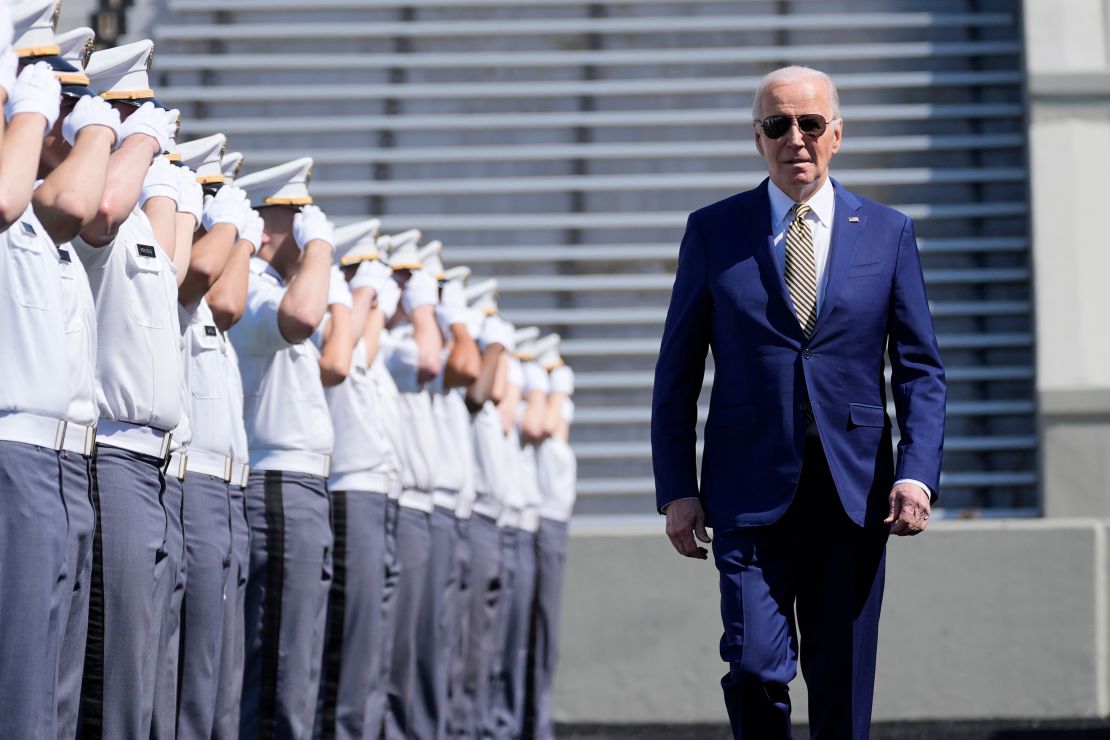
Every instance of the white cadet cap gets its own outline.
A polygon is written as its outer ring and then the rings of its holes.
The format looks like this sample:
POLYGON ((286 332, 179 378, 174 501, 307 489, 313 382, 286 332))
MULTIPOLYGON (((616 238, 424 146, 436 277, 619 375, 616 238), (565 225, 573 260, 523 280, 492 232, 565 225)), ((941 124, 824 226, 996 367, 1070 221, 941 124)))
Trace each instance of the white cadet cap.
POLYGON ((443 282, 447 283, 459 281, 465 285, 472 273, 471 269, 466 266, 457 266, 447 270, 443 274, 443 282))
MULTIPOLYGON (((156 94, 151 87, 148 74, 153 62, 154 41, 147 39, 132 43, 94 52, 90 57, 85 67, 85 73, 90 79, 90 88, 107 101, 129 101, 136 102, 154 99, 156 94)), ((155 100, 156 105, 163 106, 155 100)))
POLYGON ((488 316, 497 314, 497 281, 494 277, 475 284, 464 289, 464 297, 470 307, 481 310, 488 316))
POLYGON ((68 62, 80 70, 84 69, 94 49, 95 32, 90 27, 79 27, 64 33, 58 34, 54 37, 54 42, 59 48, 60 55, 68 62))
POLYGON ((418 270, 422 268, 422 263, 420 257, 419 243, 423 233, 417 228, 392 236, 390 240, 392 245, 390 253, 389 262, 394 271, 409 270, 418 270))
POLYGON ((10 7, 10 16, 13 28, 12 47, 22 61, 27 63, 45 61, 50 64, 58 80, 63 86, 63 94, 70 96, 92 95, 92 91, 88 87, 89 79, 79 68, 61 56, 60 47, 55 39, 55 31, 60 5, 56 0, 26 0, 10 7))
POLYGON ((299 206, 312 204, 313 200, 308 191, 308 184, 311 178, 313 162, 312 157, 303 157, 283 164, 237 178, 234 185, 245 191, 253 208, 281 205, 299 206))
POLYGON ((244 155, 240 152, 231 152, 225 154, 221 160, 221 170, 228 182, 235 180, 238 176, 244 160, 244 155))
POLYGON ((516 329, 514 336, 514 344, 516 348, 515 356, 519 359, 524 360, 530 360, 535 358, 535 354, 531 349, 533 344, 540 334, 540 330, 538 326, 530 326, 516 329))
POLYGON ((227 137, 221 132, 210 136, 177 145, 176 152, 180 155, 182 164, 196 172, 196 181, 203 185, 224 183, 226 179, 221 168, 221 160, 226 149, 227 137))
POLYGON ((444 280, 444 267, 441 258, 443 246, 441 241, 436 240, 429 243, 419 250, 418 254, 418 258, 422 265, 422 269, 438 281, 444 280))
POLYGON ((537 341, 537 353, 536 360, 543 368, 549 372, 565 364, 563 359, 560 354, 561 336, 555 332, 544 337, 537 341))
POLYGON ((20 58, 52 56, 60 56, 60 49, 55 40, 55 30, 61 7, 61 0, 24 0, 23 2, 13 3, 9 11, 13 27, 12 46, 20 58))
POLYGON ((339 266, 346 266, 355 265, 361 262, 379 259, 381 253, 377 245, 377 238, 380 232, 380 220, 376 218, 371 218, 334 229, 333 243, 339 266))

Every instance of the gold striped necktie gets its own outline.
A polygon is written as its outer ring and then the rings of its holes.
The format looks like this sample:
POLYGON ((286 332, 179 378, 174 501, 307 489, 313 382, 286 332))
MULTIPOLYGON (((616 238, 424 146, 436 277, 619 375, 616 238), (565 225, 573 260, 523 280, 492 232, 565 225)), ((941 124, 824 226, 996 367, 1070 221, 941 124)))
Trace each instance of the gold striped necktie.
POLYGON ((817 317, 817 285, 812 228, 804 219, 812 210, 807 204, 797 203, 790 209, 794 216, 786 231, 785 270, 785 280, 791 296, 797 317, 806 339, 811 337, 817 317))

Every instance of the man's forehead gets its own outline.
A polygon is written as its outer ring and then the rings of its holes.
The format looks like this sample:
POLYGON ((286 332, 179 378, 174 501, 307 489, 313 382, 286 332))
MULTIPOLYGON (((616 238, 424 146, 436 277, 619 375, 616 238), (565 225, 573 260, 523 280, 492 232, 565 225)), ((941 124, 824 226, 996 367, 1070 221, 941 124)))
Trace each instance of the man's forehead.
POLYGON ((820 80, 811 78, 804 78, 795 80, 779 82, 769 86, 764 90, 761 103, 763 109, 780 108, 791 108, 806 109, 800 112, 823 112, 828 105, 829 99, 827 88, 820 80))

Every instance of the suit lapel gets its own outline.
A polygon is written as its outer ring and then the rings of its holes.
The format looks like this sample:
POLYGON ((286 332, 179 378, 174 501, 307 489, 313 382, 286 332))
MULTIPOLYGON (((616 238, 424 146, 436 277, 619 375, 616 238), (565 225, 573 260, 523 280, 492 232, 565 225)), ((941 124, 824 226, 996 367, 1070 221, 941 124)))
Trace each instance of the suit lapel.
MULTIPOLYGON (((769 300, 780 302, 793 317, 794 309, 790 299, 783 272, 774 257, 774 239, 767 185, 768 180, 764 180, 758 188, 756 195, 748 204, 748 213, 744 221, 750 226, 744 237, 745 242, 754 245, 754 254, 762 274, 764 285, 769 286, 769 300)), ((802 333, 799 325, 798 334, 802 333)))
POLYGON ((814 336, 819 332, 839 300, 843 298, 847 272, 863 230, 866 224, 860 212, 862 204, 854 195, 843 188, 833 179, 836 200, 830 242, 826 285, 821 309, 814 327, 814 336))

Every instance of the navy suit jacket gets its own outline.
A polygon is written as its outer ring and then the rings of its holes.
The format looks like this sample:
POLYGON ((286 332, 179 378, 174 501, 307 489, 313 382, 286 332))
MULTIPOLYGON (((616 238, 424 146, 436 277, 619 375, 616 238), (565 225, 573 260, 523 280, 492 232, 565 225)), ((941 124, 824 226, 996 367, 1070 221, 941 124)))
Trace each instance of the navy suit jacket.
POLYGON ((774 255, 767 180, 758 187, 703 208, 689 215, 655 374, 651 428, 657 507, 683 497, 701 497, 709 527, 724 528, 772 523, 788 510, 798 486, 807 424, 807 404, 811 406, 835 485, 846 514, 859 525, 879 524, 886 515, 893 480, 912 477, 939 491, 947 387, 931 318, 912 223, 903 213, 851 193, 833 181, 836 197, 823 302, 812 336, 807 342, 795 314, 783 276, 774 255), (697 404, 709 348, 713 353, 715 373, 706 425, 700 489, 696 469, 697 404), (891 451, 891 423, 885 410, 884 351, 889 353, 895 409, 901 433, 896 464, 891 451))

